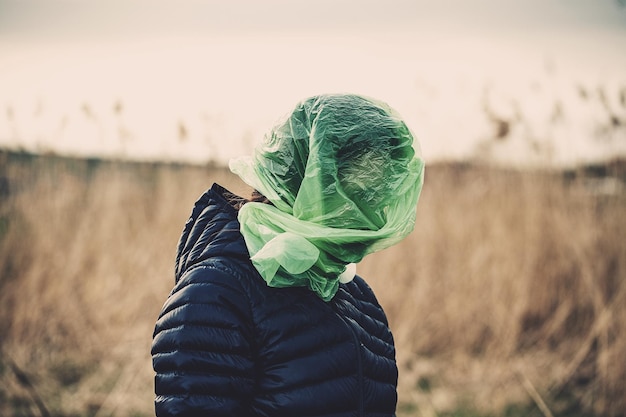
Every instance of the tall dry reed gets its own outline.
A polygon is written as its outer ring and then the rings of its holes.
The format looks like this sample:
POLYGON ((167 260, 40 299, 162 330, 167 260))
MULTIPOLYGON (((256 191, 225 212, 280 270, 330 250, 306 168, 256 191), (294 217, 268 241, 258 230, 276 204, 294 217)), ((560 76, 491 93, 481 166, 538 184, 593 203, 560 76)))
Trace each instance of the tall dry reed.
MULTIPOLYGON (((461 406, 497 412, 516 402, 558 416, 575 407, 600 415, 618 416, 626 413, 626 299, 626 221, 623 216, 626 200, 624 193, 600 194, 588 186, 588 175, 513 171, 460 165, 442 165, 428 168, 414 233, 401 244, 365 259, 358 270, 371 283, 387 313, 396 338, 400 368, 400 416, 442 415, 461 406)), ((240 194, 248 189, 224 169, 167 165, 135 164, 0 154, 0 349, 0 415, 150 415, 152 411, 152 375, 149 353, 153 323, 173 283, 173 259, 178 236, 196 198, 215 181, 240 194)))

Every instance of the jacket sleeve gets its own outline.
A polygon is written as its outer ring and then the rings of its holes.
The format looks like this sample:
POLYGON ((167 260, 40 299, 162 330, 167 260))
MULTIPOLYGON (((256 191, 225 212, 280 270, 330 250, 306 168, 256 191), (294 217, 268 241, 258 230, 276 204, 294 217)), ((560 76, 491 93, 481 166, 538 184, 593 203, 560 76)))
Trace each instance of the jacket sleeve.
POLYGON ((152 346, 153 367, 156 373, 155 382, 155 409, 157 417, 182 416, 245 416, 254 389, 253 328, 249 301, 238 279, 224 267, 212 266, 196 267, 183 275, 166 301, 155 327, 152 346))

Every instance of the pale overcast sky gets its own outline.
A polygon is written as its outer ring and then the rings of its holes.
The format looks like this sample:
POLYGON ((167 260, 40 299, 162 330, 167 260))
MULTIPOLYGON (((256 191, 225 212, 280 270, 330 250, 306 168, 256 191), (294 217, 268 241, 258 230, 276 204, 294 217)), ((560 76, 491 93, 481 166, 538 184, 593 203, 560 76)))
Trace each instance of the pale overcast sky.
MULTIPOLYGON (((608 99, 619 103, 626 73, 626 0, 98 0, 0 0, 0 145, 81 154, 102 154, 138 157, 204 160, 208 157, 225 160, 240 153, 299 99, 322 92, 357 92, 387 101, 399 110, 418 131, 426 157, 461 157, 471 153, 491 128, 482 111, 487 88, 497 111, 504 115, 514 114, 513 101, 524 107, 530 128, 517 132, 522 145, 529 135, 564 149, 561 159, 576 160, 605 154, 626 151, 626 142, 616 136, 605 150, 592 141, 603 113, 601 106, 583 107, 574 85, 604 86, 608 99), (556 132, 547 118, 555 101, 562 102, 569 120, 556 132), (183 124, 188 135, 184 144, 176 140, 183 124)), ((524 155, 525 149, 506 149, 503 155, 524 155)))
POLYGON ((233 0, 227 1, 167 0, 0 0, 0 35, 44 37, 121 36, 227 32, 250 32, 265 31, 289 33, 295 31, 409 30, 438 27, 443 31, 549 32, 556 31, 612 31, 626 33, 626 8, 622 0, 390 0, 318 0, 314 2, 294 0, 233 0))

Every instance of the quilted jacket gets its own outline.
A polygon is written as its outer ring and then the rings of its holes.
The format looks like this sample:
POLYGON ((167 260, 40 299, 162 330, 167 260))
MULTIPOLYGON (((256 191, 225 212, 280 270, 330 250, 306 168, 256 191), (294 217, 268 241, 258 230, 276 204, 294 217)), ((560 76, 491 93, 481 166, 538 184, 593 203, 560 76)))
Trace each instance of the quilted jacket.
POLYGON ((358 275, 349 284, 342 284, 331 302, 325 302, 306 288, 269 288, 252 266, 237 220, 237 213, 222 196, 224 189, 216 184, 197 201, 179 241, 175 272, 175 286, 165 302, 155 327, 151 352, 155 373, 156 413, 157 417, 180 416, 303 417, 312 416, 339 417, 358 416, 379 417, 395 415, 397 371, 393 341, 385 315, 368 285, 358 275))

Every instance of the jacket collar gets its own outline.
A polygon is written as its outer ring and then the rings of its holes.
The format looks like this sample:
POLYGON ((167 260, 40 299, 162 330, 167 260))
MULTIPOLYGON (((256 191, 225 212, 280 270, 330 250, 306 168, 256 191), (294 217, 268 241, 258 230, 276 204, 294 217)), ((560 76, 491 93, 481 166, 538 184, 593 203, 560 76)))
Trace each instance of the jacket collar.
POLYGON ((213 184, 211 188, 201 196, 195 204, 191 214, 185 225, 178 244, 175 268, 175 279, 177 283, 182 275, 193 266, 212 258, 226 256, 249 260, 249 255, 243 237, 240 232, 240 227, 237 217, 238 212, 232 207, 224 197, 224 193, 228 190, 217 184, 213 184))

